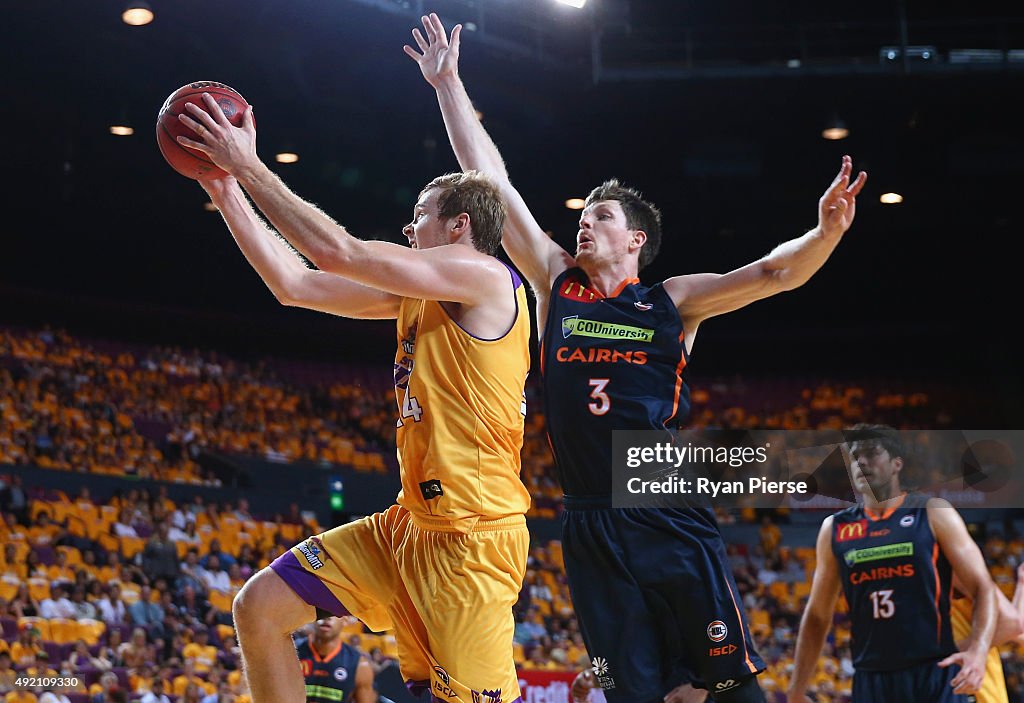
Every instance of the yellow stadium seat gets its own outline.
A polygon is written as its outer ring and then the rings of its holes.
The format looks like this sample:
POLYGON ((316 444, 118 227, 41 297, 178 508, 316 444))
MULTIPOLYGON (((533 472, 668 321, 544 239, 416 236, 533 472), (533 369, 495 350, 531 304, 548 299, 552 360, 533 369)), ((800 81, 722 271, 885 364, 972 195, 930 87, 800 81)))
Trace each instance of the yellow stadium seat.
POLYGON ((4 580, 0 580, 0 599, 10 601, 17 593, 19 587, 19 583, 4 580))
POLYGON ((215 590, 211 590, 208 597, 210 604, 222 612, 230 613, 231 611, 233 596, 215 590))
POLYGON ((33 577, 28 579, 29 592, 32 598, 37 601, 41 601, 50 597, 50 583, 46 578, 33 577))
POLYGON ((120 549, 121 553, 127 560, 131 560, 144 549, 146 541, 138 537, 122 536, 120 539, 120 549))
POLYGON ((235 637, 235 632, 234 628, 230 625, 222 624, 217 624, 216 629, 218 636, 221 641, 228 637, 235 637))
POLYGON ((62 546, 56 546, 56 551, 60 553, 64 553, 66 557, 67 563, 70 566, 75 566, 83 564, 81 554, 81 553, 77 548, 70 546, 62 546))
POLYGON ((118 538, 108 532, 99 532, 95 535, 90 535, 91 538, 96 540, 104 551, 118 551, 120 547, 118 538))
POLYGON ((774 581, 769 587, 769 594, 779 600, 785 600, 789 598, 789 584, 781 581, 774 581))
POLYGON ((93 646, 99 643, 106 630, 106 624, 102 621, 88 618, 84 618, 78 621, 79 629, 79 637, 85 640, 89 646, 93 646))
POLYGON ((80 637, 80 632, 79 623, 75 620, 63 618, 54 618, 49 620, 50 630, 50 635, 49 640, 60 644, 74 643, 80 637))

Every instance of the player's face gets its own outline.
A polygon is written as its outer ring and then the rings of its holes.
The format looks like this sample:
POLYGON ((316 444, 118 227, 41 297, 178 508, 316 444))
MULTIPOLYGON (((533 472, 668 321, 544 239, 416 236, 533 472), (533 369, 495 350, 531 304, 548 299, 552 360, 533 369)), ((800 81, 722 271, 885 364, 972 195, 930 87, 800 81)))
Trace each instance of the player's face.
POLYGON ((440 191, 436 188, 432 188, 421 194, 414 208, 413 220, 403 228, 403 233, 408 239, 411 247, 415 249, 426 249, 450 243, 449 237, 448 222, 440 217, 437 202, 440 191))
POLYGON ((329 617, 318 620, 314 625, 314 635, 316 639, 323 641, 333 639, 340 635, 343 625, 342 619, 337 617, 329 617))
POLYGON ((618 261, 628 255, 630 243, 635 232, 629 228, 626 217, 618 200, 608 200, 595 202, 583 210, 579 223, 576 257, 578 263, 586 265, 599 265, 618 261))
POLYGON ((852 476, 855 488, 860 493, 869 493, 877 495, 892 482, 902 466, 902 460, 898 458, 892 458, 887 450, 879 444, 869 442, 855 443, 851 446, 852 476))

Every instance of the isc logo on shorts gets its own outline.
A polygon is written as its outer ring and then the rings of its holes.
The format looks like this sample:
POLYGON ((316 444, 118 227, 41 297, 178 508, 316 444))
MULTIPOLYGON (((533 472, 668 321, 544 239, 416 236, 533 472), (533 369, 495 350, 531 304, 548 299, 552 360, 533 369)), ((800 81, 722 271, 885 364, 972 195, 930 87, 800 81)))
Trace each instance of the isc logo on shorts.
POLYGON ((728 630, 726 625, 722 620, 717 620, 710 623, 707 628, 707 634, 710 640, 714 642, 721 642, 728 636, 728 630))
POLYGON ((716 657, 731 654, 739 648, 733 644, 723 646, 710 648, 708 655, 710 657, 716 657))

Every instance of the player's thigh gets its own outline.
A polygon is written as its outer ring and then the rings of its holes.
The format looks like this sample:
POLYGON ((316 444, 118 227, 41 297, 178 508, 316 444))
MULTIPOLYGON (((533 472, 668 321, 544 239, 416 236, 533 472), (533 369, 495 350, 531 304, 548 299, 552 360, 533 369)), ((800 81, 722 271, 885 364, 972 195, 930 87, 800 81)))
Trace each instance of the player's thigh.
POLYGON ((375 514, 306 539, 275 560, 271 568, 307 603, 323 611, 336 615, 353 614, 373 630, 383 630, 392 627, 386 611, 399 586, 393 546, 395 524, 401 522, 403 509, 395 505, 387 511, 375 514))

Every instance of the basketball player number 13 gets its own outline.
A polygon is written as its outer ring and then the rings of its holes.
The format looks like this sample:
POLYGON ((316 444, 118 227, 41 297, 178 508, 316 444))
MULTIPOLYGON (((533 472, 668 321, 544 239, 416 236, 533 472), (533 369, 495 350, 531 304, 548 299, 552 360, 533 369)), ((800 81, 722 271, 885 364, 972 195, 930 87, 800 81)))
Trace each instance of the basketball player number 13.
POLYGON ((588 408, 593 415, 600 416, 606 414, 610 409, 611 405, 611 401, 607 393, 604 392, 606 387, 610 380, 606 378, 593 378, 589 380, 589 386, 593 389, 589 397, 594 400, 588 404, 588 408))

